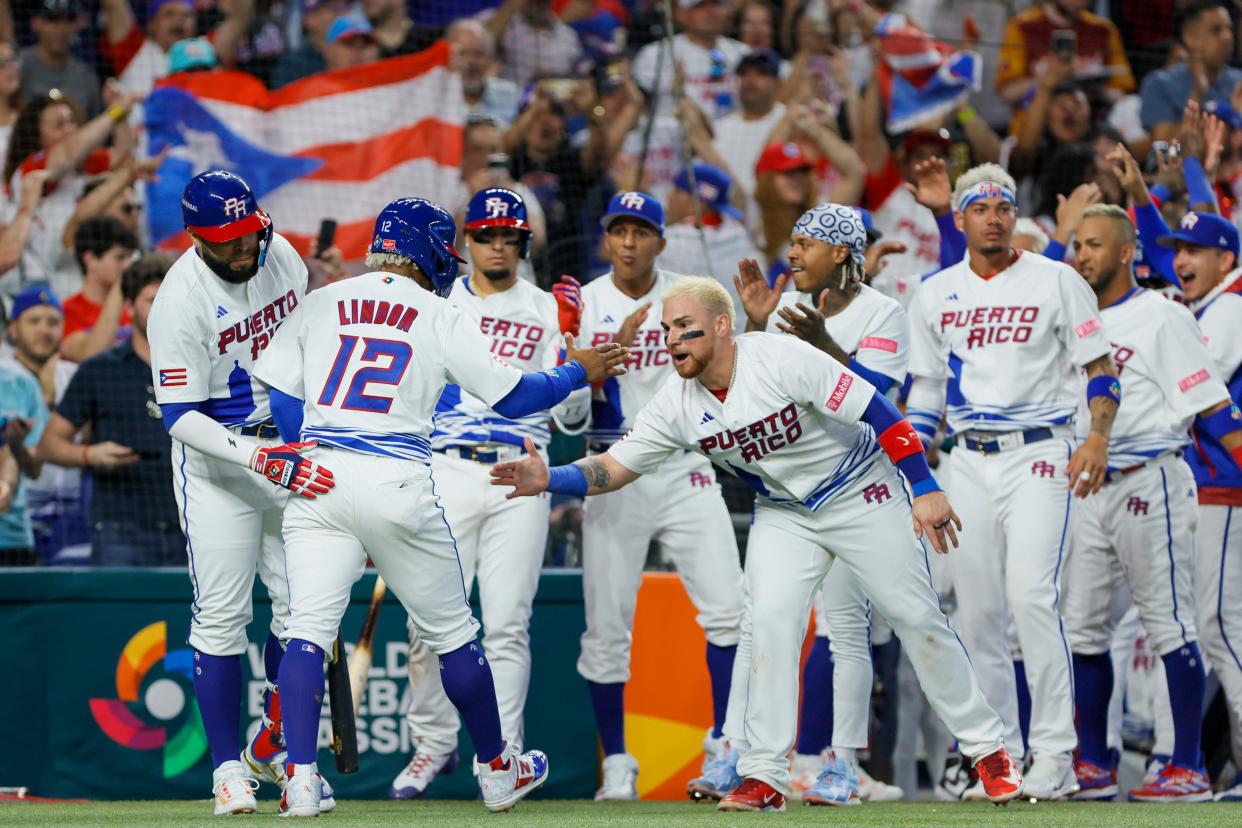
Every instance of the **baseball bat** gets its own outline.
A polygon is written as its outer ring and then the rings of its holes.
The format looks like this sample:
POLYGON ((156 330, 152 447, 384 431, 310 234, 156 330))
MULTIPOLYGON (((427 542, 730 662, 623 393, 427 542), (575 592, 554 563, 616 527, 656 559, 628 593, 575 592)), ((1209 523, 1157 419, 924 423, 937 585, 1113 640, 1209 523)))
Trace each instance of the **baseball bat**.
POLYGON ((344 657, 344 642, 339 630, 333 649, 333 659, 328 669, 328 682, 332 728, 332 738, 331 747, 335 756, 337 771, 343 774, 356 773, 359 767, 359 757, 349 672, 344 657))
POLYGON ((382 576, 377 575, 376 581, 368 611, 358 640, 349 661, 349 676, 352 693, 352 703, 354 715, 358 714, 364 695, 373 658, 372 648, 375 628, 386 590, 386 584, 382 576))

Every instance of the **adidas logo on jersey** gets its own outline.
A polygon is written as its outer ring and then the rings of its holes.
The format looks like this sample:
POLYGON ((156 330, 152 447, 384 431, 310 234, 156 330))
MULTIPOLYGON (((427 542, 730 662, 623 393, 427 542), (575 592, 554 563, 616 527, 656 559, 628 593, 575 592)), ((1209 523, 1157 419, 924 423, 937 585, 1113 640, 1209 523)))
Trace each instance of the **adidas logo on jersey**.
POLYGON ((601 321, 602 324, 607 324, 614 323, 614 318, 610 315, 605 315, 601 321))
POLYGON ((703 416, 699 424, 705 424, 709 422, 714 421, 715 418, 708 412, 704 412, 703 416))
POLYGON ((945 297, 945 301, 958 301, 959 297, 956 293, 952 293, 945 297))
POLYGON ((228 311, 222 306, 218 305, 216 310, 216 314, 217 318, 221 318, 227 315, 228 311))

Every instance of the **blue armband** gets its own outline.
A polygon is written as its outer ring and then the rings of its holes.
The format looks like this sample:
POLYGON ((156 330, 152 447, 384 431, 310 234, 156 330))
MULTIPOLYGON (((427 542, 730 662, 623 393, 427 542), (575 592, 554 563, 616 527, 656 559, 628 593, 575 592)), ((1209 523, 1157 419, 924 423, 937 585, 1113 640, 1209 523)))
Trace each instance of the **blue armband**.
POLYGON ((1102 397, 1110 399, 1119 405, 1121 401, 1121 387, 1118 377, 1102 375, 1091 378, 1087 385, 1087 399, 1089 404, 1093 399, 1102 397))
POLYGON ((1207 416, 1198 416, 1197 421, 1204 432, 1215 442, 1223 444, 1223 438, 1229 434, 1242 429, 1242 412, 1237 404, 1232 404, 1207 416))
POLYGON ((1062 261, 1068 249, 1065 244, 1056 240, 1051 240, 1045 248, 1042 255, 1054 261, 1062 261))
POLYGON ((549 481, 546 489, 548 493, 583 497, 587 495, 588 484, 584 474, 580 467, 575 464, 570 464, 552 467, 549 471, 549 481))
POLYGON ((191 403, 169 403, 160 405, 162 416, 166 431, 170 431, 177 421, 187 412, 200 410, 201 402, 195 402, 191 403))
POLYGON ((275 422, 282 441, 286 443, 299 442, 304 413, 304 404, 303 400, 283 392, 272 386, 269 390, 269 404, 272 416, 275 422))
POLYGON ((862 365, 854 358, 850 358, 848 365, 849 369, 866 380, 874 386, 880 394, 887 394, 895 383, 894 379, 862 365))
POLYGON ((491 408, 508 419, 515 419, 551 408, 563 400, 573 391, 586 384, 586 369, 576 361, 569 361, 557 367, 540 372, 525 372, 512 390, 491 408))
POLYGON ((933 475, 929 472, 927 478, 916 483, 911 484, 912 493, 915 498, 933 492, 942 491, 933 475))

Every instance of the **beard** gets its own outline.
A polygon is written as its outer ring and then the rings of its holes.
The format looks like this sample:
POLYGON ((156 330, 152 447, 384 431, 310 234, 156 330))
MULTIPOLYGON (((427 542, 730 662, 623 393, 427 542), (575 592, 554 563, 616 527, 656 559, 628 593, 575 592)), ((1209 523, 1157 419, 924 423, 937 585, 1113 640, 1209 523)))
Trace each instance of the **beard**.
POLYGON ((251 264, 241 269, 234 269, 230 263, 217 259, 209 252, 201 248, 199 252, 200 258, 207 267, 221 279, 232 284, 243 284, 253 278, 257 274, 259 256, 256 254, 251 264))
POLYGON ((510 270, 506 268, 496 268, 488 270, 480 270, 479 272, 490 281, 501 281, 513 275, 510 270))

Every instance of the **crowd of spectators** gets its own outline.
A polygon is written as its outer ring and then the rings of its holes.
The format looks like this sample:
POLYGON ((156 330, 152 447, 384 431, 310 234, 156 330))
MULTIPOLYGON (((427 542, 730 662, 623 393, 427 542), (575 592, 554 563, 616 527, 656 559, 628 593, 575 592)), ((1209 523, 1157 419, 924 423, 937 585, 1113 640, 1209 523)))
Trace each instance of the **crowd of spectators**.
MULTIPOLYGON (((1206 204, 1236 222, 1242 221, 1242 74, 1238 0, 538 0, 152 0, 141 6, 130 0, 0 0, 0 286, 7 312, 7 335, 0 351, 0 413, 6 437, 0 456, 0 557, 9 563, 80 561, 88 548, 97 562, 173 562, 178 544, 166 446, 146 369, 145 312, 168 260, 150 252, 144 213, 174 207, 145 203, 145 188, 164 159, 142 153, 143 100, 169 74, 224 68, 251 73, 273 90, 319 72, 415 53, 445 38, 467 108, 456 211, 482 186, 511 186, 528 200, 534 249, 523 275, 546 287, 564 273, 585 281, 608 270, 597 220, 618 189, 643 189, 663 201, 670 225, 660 267, 715 276, 730 290, 737 260, 755 257, 774 281, 783 273, 792 223, 809 206, 827 200, 864 207, 877 245, 868 263, 873 286, 905 303, 953 249, 953 222, 940 178, 989 160, 1004 165, 1020 184, 1021 237, 1032 249, 1063 257, 1084 208, 1100 201, 1132 207, 1145 196, 1171 225, 1190 204, 1206 204), (894 128, 892 91, 901 79, 886 38, 920 29, 947 62, 956 49, 978 55, 974 83, 915 123, 894 128), (1141 170, 1141 192, 1125 162, 1131 156, 1141 170)), ((1168 259, 1148 254, 1140 275, 1176 284, 1168 259)), ((339 250, 317 272, 344 275, 339 250)))

